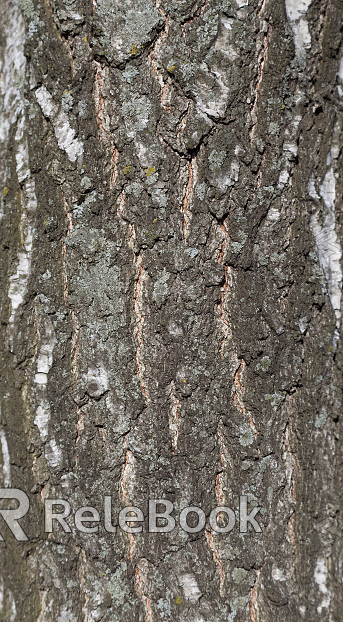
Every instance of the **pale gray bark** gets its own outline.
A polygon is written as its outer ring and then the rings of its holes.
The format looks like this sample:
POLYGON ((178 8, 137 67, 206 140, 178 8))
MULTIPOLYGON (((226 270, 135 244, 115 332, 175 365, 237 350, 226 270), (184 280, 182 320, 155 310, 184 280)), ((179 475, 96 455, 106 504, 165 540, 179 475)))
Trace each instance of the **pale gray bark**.
POLYGON ((24 489, 31 499, 30 514, 22 523, 30 542, 17 543, 2 521, 0 527, 0 619, 8 621, 209 622, 340 621, 342 616, 342 383, 341 292, 343 77, 342 0, 135 0, 0 0, 1 152, 1 373, 0 486, 24 489), (67 498, 74 509, 89 504, 103 513, 103 496, 111 495, 114 520, 122 506, 136 505, 146 513, 149 497, 172 500, 177 514, 187 505, 200 506, 208 514, 217 504, 237 509, 240 495, 249 495, 249 511, 257 502, 262 532, 215 534, 208 523, 199 534, 188 535, 179 528, 169 534, 109 534, 101 523, 99 534, 65 533, 57 527, 50 536, 44 533, 43 503, 46 498, 67 498))

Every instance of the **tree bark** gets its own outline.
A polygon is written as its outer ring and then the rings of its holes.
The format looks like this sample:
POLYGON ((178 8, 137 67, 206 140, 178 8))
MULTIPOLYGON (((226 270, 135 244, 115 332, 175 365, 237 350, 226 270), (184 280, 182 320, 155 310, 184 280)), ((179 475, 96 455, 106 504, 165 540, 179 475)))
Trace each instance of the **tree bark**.
POLYGON ((342 373, 341 301, 342 178, 343 87, 342 0, 92 0, 1 0, 0 74, 1 78, 1 345, 0 487, 24 490, 30 499, 30 512, 19 522, 29 539, 18 543, 3 519, 0 524, 0 617, 2 621, 207 622, 341 621, 342 617, 342 373), (118 512, 134 505, 148 515, 149 498, 172 501, 177 527, 169 533, 149 533, 146 518, 142 533, 131 535, 118 527, 118 512), (56 523, 51 534, 44 531, 44 502, 58 497, 71 503, 70 534, 56 523), (92 506, 100 512, 99 532, 87 535, 74 527, 73 513, 82 506, 92 506), (198 532, 188 533, 178 524, 181 509, 195 505, 206 513, 206 526, 198 532), (217 533, 209 521, 210 512, 219 505, 233 509, 237 525, 227 534, 217 533), (247 497, 249 513, 258 505, 259 534, 249 522, 246 532, 239 511, 240 497, 247 497), (111 497, 114 534, 104 528, 104 497, 111 497))

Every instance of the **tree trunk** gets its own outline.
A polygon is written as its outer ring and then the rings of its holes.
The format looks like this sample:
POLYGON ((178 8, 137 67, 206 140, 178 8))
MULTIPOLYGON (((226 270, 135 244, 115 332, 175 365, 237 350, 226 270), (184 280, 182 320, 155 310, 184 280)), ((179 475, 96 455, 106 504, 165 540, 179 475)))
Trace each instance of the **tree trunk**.
MULTIPOLYGON (((0 619, 5 622, 164 622, 213 622, 338 621, 342 620, 342 384, 341 289, 342 188, 343 82, 343 0, 92 0, 1 0, 1 266, 1 374, 0 487, 23 490, 31 502, 29 511, 19 522, 28 539, 19 542, 4 519, 0 517, 0 619), (149 530, 148 513, 151 499, 173 502, 176 528, 164 533, 149 530), (70 504, 69 531, 57 519, 46 533, 47 499, 63 499, 70 504), (119 511, 133 505, 144 514, 143 531, 130 534, 126 528, 143 524, 119 521, 119 511), (73 515, 85 505, 99 510, 100 522, 80 523, 99 530, 87 534, 73 515), (201 509, 182 522, 181 511, 193 505, 201 509), (213 520, 216 507, 231 508, 213 520)), ((149 511, 167 512, 167 504, 151 502, 149 511)), ((14 502, 2 499, 0 508, 15 508, 14 502)), ((172 523, 172 518, 157 520, 157 527, 172 523)))

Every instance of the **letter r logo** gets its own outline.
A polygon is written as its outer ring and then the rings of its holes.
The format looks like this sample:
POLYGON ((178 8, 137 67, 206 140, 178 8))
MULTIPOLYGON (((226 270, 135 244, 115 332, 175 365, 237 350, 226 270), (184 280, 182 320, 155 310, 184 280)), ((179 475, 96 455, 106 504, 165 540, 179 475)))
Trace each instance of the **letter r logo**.
MULTIPOLYGON (((27 513, 29 509, 29 499, 25 492, 15 488, 0 488, 0 499, 14 499, 19 502, 19 506, 15 509, 0 509, 0 514, 15 537, 17 541, 28 541, 28 538, 19 524, 17 520, 24 517, 27 513)), ((0 541, 4 540, 0 533, 0 541)))

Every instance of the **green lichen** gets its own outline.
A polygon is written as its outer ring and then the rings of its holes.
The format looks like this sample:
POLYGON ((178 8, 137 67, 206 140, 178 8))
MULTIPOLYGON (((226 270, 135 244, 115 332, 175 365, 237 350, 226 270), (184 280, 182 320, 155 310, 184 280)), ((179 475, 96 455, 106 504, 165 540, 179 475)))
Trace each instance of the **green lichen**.
POLYGON ((203 183, 198 184, 195 191, 196 196, 201 200, 204 200, 206 193, 207 189, 207 185, 205 182, 201 182, 203 183))
MULTIPOLYGON (((157 607, 160 612, 160 615, 162 619, 166 619, 170 620, 171 613, 171 609, 170 602, 164 599, 160 598, 157 603, 157 607)), ((178 604, 182 604, 180 603, 175 603, 178 604)))
POLYGON ((271 459, 271 456, 266 456, 265 458, 261 459, 258 465, 258 468, 260 472, 265 472, 266 469, 270 463, 271 459))
POLYGON ((160 272, 159 276, 154 286, 153 293, 153 300, 159 305, 164 301, 168 293, 169 289, 167 283, 171 275, 164 268, 162 272, 160 272))
POLYGON ((240 429, 241 433, 241 435, 239 441, 242 446, 248 446, 252 444, 254 440, 254 436, 252 431, 250 427, 246 424, 243 424, 240 429))
POLYGON ((244 471, 249 469, 249 467, 250 469, 253 463, 252 462, 248 460, 244 460, 242 463, 241 467, 244 471))
POLYGON ((78 111, 81 118, 85 117, 85 113, 86 113, 87 106, 86 102, 85 102, 81 100, 81 101, 78 102, 78 111))
POLYGON ((81 188, 84 190, 89 190, 92 186, 92 182, 89 177, 85 175, 82 179, 81 182, 81 188))
POLYGON ((247 577, 248 573, 244 568, 240 568, 238 567, 234 569, 232 573, 232 578, 235 583, 241 583, 245 581, 247 577))
POLYGON ((266 394, 264 395, 264 399, 271 402, 271 406, 276 408, 284 401, 285 397, 283 395, 276 393, 272 393, 274 394, 266 394))
POLYGON ((317 429, 318 429, 322 428, 325 424, 327 420, 327 413, 325 409, 323 409, 316 415, 314 424, 317 429))
POLYGON ((261 362, 256 364, 256 370, 258 370, 267 371, 269 368, 271 364, 271 361, 269 357, 268 356, 264 356, 263 358, 262 356, 261 362))
POLYGON ((72 109, 74 102, 71 92, 67 90, 65 90, 62 96, 62 102, 61 100, 62 108, 65 112, 69 112, 72 109))
POLYGON ((27 18, 32 20, 36 18, 37 17, 34 6, 32 0, 18 0, 20 8, 21 8, 27 18))
POLYGON ((122 104, 122 114, 127 128, 129 132, 129 135, 133 137, 134 133, 138 131, 142 131, 146 129, 148 125, 152 109, 150 100, 145 95, 137 99, 128 101, 122 104))
POLYGON ((132 195, 137 199, 141 196, 143 189, 143 185, 138 182, 131 182, 133 183, 127 185, 125 189, 126 194, 128 195, 132 195))
POLYGON ((218 152, 217 150, 213 150, 210 154, 208 158, 210 164, 210 168, 213 173, 218 173, 220 170, 224 162, 227 155, 226 151, 222 151, 218 152))
POLYGON ((124 561, 109 581, 107 589, 113 600, 115 605, 123 605, 126 601, 129 595, 128 589, 122 577, 124 570, 125 563, 124 561))

